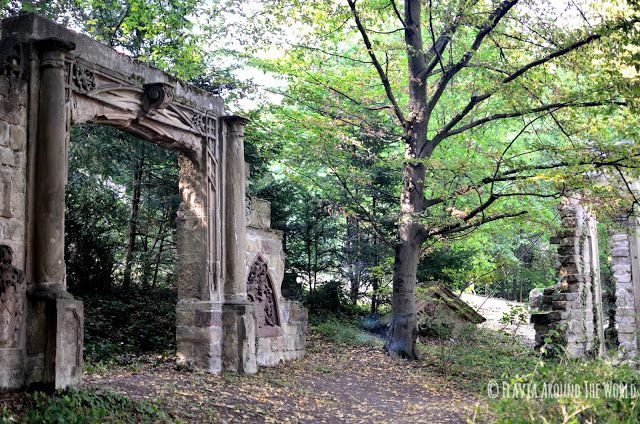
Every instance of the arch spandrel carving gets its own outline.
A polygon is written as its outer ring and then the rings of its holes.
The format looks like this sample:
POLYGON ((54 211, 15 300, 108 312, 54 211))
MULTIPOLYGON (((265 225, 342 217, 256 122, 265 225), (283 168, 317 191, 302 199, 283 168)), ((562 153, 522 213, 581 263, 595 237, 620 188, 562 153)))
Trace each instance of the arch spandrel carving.
POLYGON ((211 112, 193 105, 191 101, 177 96, 174 84, 163 82, 143 83, 136 79, 127 77, 117 72, 88 62, 69 54, 66 63, 67 92, 71 102, 71 125, 88 122, 115 126, 169 149, 182 151, 198 162, 202 156, 202 140, 215 141, 217 134, 217 117, 211 112))

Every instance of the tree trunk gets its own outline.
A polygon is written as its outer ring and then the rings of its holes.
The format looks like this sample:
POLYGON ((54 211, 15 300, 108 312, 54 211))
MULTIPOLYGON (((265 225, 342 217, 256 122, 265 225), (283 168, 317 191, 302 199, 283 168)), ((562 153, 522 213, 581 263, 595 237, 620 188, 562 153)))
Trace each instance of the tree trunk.
POLYGON ((154 290, 157 286, 157 279, 161 258, 162 252, 163 254, 164 242, 165 238, 163 234, 160 240, 160 242, 159 248, 155 260, 155 266, 152 283, 152 287, 154 290))
POLYGON ((133 164, 132 200, 129 224, 127 249, 125 259, 125 268, 123 282, 123 290, 126 291, 130 289, 131 285, 132 260, 135 247, 137 228, 137 223, 141 192, 141 187, 144 162, 144 158, 136 158, 133 164))
POLYGON ((425 61, 421 29, 421 0, 405 0, 405 39, 408 55, 409 83, 409 114, 404 127, 405 163, 403 174, 403 184, 400 199, 400 213, 399 238, 395 253, 392 302, 392 317, 387 336, 385 349, 392 356, 408 359, 419 359, 416 348, 417 334, 416 300, 415 295, 417 269, 422 245, 425 240, 426 231, 417 221, 417 216, 424 211, 424 195, 425 173, 424 162, 416 160, 429 158, 435 146, 427 142, 427 127, 430 120, 430 111, 427 106, 426 83, 424 77, 425 61))
POLYGON ((357 304, 360 287, 360 282, 358 274, 358 267, 357 263, 359 255, 357 239, 358 237, 359 227, 357 219, 352 216, 347 216, 346 235, 346 262, 350 284, 350 301, 353 305, 357 304))
POLYGON ((419 259, 421 242, 415 230, 409 230, 409 237, 396 246, 394 266, 392 304, 392 316, 388 331, 385 349, 391 356, 409 359, 420 359, 416 347, 417 333, 416 298, 416 272, 419 259))

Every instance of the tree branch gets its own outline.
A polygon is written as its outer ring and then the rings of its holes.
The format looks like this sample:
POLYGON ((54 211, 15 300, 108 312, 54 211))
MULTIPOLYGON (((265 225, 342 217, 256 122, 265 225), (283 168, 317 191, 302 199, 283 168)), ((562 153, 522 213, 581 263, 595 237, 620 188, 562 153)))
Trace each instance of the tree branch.
POLYGON ((378 74, 387 96, 393 107, 396 116, 402 126, 406 127, 406 121, 403 113, 394 95, 390 82, 375 53, 369 37, 361 21, 355 5, 355 0, 347 0, 357 27, 361 35, 368 53, 378 74))
POLYGON ((522 211, 515 213, 511 213, 499 214, 487 217, 475 222, 465 225, 460 223, 453 224, 429 231, 427 234, 427 237, 432 237, 442 235, 447 235, 463 231, 480 226, 489 222, 510 218, 518 217, 524 215, 528 213, 528 211, 522 211))

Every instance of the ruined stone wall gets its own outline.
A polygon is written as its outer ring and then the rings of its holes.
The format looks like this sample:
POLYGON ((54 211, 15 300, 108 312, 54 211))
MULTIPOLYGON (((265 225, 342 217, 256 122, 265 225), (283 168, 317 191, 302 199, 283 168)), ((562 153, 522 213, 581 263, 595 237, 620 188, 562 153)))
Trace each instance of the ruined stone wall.
POLYGON ((613 277, 616 289, 615 293, 616 297, 615 326, 619 343, 618 352, 622 359, 629 359, 637 357, 638 348, 637 327, 638 323, 637 318, 640 306, 635 298, 640 292, 640 273, 638 259, 638 229, 635 216, 628 219, 624 218, 617 220, 617 225, 610 232, 610 242, 613 277))
POLYGON ((27 158, 26 157, 26 132, 27 110, 26 105, 27 99, 25 82, 4 76, 0 76, 0 161, 1 165, 0 172, 0 244, 10 246, 14 253, 14 264, 21 269, 25 269, 25 203, 27 158))
POLYGON ((256 289, 261 293, 252 296, 251 279, 260 279, 262 286, 267 278, 272 285, 275 309, 278 315, 275 320, 271 317, 260 322, 262 309, 273 307, 266 304, 257 305, 256 313, 258 324, 268 328, 258 328, 257 351, 257 360, 260 365, 273 365, 283 361, 298 358, 304 355, 308 317, 307 311, 297 302, 285 299, 281 293, 281 287, 284 276, 284 254, 282 244, 282 232, 270 228, 271 207, 269 202, 252 197, 248 203, 247 230, 248 247, 247 252, 247 274, 250 280, 248 287, 249 297, 263 297, 261 288, 256 289), (256 275, 261 273, 269 275, 256 275))
POLYGON ((532 304, 540 309, 532 312, 531 319, 536 331, 536 343, 541 346, 549 330, 554 329, 559 332, 567 354, 571 357, 582 357, 588 354, 604 355, 604 334, 602 310, 602 298, 598 257, 598 241, 595 218, 580 204, 580 198, 567 196, 559 206, 561 221, 561 229, 558 235, 559 243, 558 251, 560 283, 545 289, 540 299, 532 299, 532 304))
POLYGON ((27 135, 26 131, 27 119, 27 86, 19 74, 13 74, 7 63, 0 67, 0 126, 0 249, 6 252, 6 258, 0 266, 0 352, 0 388, 19 388, 24 382, 24 356, 26 321, 26 290, 23 270, 25 269, 26 214, 25 208, 27 169, 27 135))

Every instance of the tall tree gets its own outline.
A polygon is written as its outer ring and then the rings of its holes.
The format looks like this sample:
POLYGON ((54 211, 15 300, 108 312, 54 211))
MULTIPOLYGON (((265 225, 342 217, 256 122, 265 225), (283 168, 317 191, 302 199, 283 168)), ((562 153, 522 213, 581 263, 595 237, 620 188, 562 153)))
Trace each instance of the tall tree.
POLYGON ((303 126, 295 139, 297 145, 283 150, 295 156, 289 165, 315 182, 328 175, 327 182, 341 187, 352 196, 350 207, 379 231, 380 217, 372 214, 373 187, 365 176, 371 169, 354 169, 350 163, 351 147, 373 154, 363 137, 376 138, 387 147, 374 154, 389 167, 401 167, 401 184, 385 186, 386 195, 398 195, 396 236, 387 240, 395 249, 393 277, 392 316, 386 347, 391 354, 407 358, 417 358, 415 301, 416 271, 424 249, 445 237, 462 236, 483 225, 505 219, 523 219, 528 212, 548 211, 549 203, 539 203, 536 199, 554 201, 569 188, 592 187, 594 170, 634 172, 638 148, 618 143, 620 138, 637 136, 636 132, 622 124, 626 119, 636 122, 627 100, 630 93, 619 70, 603 52, 624 44, 622 34, 633 29, 634 16, 626 11, 594 10, 596 3, 567 2, 570 17, 556 3, 543 0, 474 1, 470 0, 440 2, 405 0, 403 5, 393 0, 346 0, 342 2, 273 2, 272 7, 290 20, 294 15, 306 31, 284 32, 283 57, 260 62, 267 69, 287 76, 289 84, 283 92, 282 134, 291 132, 294 124, 303 126))

